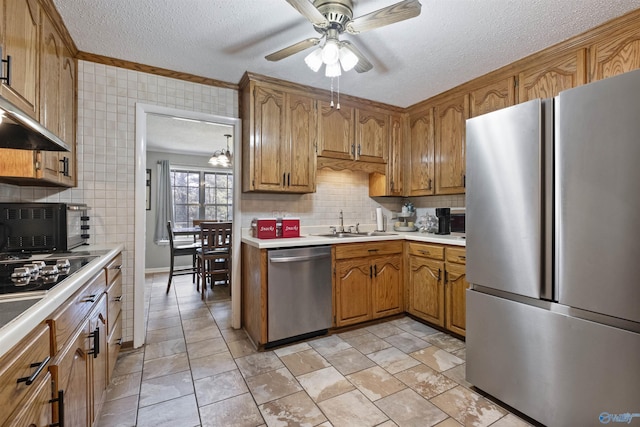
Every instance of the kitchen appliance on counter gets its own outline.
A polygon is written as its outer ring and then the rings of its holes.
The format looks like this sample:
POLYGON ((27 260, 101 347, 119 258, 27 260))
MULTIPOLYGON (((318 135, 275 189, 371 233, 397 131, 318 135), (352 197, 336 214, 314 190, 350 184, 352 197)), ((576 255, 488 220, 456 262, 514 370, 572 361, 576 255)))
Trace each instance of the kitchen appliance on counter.
POLYGON ((466 194, 467 232, 467 279, 473 286, 467 292, 467 381, 541 423, 556 426, 597 425, 616 419, 640 417, 640 283, 640 238, 640 196, 637 190, 640 174, 637 163, 640 158, 640 101, 637 94, 640 83, 640 70, 561 92, 555 99, 535 100, 467 120, 467 190, 466 194), (603 220, 603 206, 607 207, 606 224, 603 220))
POLYGON ((466 236, 466 208, 450 208, 450 234, 454 236, 462 237, 466 236))
POLYGON ((436 208, 435 213, 438 220, 438 231, 434 234, 442 235, 446 235, 450 234, 450 208, 436 208))
POLYGON ((331 325, 332 305, 331 252, 331 245, 268 250, 268 347, 318 335, 326 334, 331 325))
POLYGON ((0 203, 0 252, 24 252, 28 253, 41 252, 66 251, 70 250, 86 243, 89 238, 89 224, 88 207, 84 204, 62 203, 0 203))

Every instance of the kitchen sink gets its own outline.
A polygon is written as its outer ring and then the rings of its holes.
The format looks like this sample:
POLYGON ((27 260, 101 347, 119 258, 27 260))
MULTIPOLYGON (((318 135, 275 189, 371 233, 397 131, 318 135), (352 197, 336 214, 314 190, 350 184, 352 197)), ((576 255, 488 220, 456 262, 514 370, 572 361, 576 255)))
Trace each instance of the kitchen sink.
POLYGON ((352 238, 356 237, 379 236, 388 236, 395 235, 398 233, 393 233, 377 231, 373 231, 369 232, 357 232, 359 233, 351 232, 343 232, 320 234, 316 235, 322 237, 339 238, 352 238))

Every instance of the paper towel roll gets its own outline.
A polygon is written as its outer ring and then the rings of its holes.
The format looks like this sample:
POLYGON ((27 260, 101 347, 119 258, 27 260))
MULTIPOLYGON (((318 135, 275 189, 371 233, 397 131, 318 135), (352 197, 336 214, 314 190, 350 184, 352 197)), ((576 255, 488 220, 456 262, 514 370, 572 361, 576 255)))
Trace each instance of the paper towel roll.
POLYGON ((382 208, 378 207, 377 209, 376 207, 376 215, 377 227, 377 231, 383 231, 384 229, 383 219, 382 208))

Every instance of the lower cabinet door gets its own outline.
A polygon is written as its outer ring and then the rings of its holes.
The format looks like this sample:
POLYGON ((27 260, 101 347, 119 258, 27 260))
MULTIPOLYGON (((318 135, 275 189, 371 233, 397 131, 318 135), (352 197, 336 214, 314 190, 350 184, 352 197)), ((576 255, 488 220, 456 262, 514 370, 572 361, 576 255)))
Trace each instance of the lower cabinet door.
POLYGON ((446 278, 446 301, 447 315, 446 328, 454 333, 465 336, 466 330, 466 290, 470 287, 466 279, 465 269, 465 265, 454 264, 448 263, 446 267, 447 271, 446 278))
POLYGON ((107 377, 108 379, 112 378, 113 373, 116 362, 118 357, 122 342, 122 317, 123 316, 119 315, 113 324, 113 327, 110 335, 108 339, 108 351, 107 358, 108 370, 107 377))
POLYGON ((89 361, 92 378, 93 394, 92 392, 91 421, 96 422, 106 394, 107 382, 108 360, 108 349, 107 340, 108 336, 107 317, 107 299, 105 294, 99 300, 94 310, 89 318, 88 333, 89 338, 88 351, 90 354, 89 361))
POLYGON ((52 421, 52 405, 51 401, 52 395, 52 374, 46 373, 40 380, 32 384, 34 388, 32 392, 26 400, 22 402, 18 408, 7 420, 4 426, 19 427, 47 427, 51 425, 52 421))
POLYGON ((357 258, 355 259, 349 259, 336 262, 336 327, 344 326, 363 322, 371 319, 371 289, 372 265, 368 258, 357 258))
POLYGON ((374 275, 372 287, 372 312, 373 318, 378 318, 400 313, 403 311, 402 296, 402 259, 401 255, 397 255, 377 259, 373 261, 374 275))
POLYGON ((442 262, 416 256, 410 256, 409 265, 409 312, 418 317, 439 326, 445 326, 444 318, 445 310, 443 285, 442 278, 444 274, 444 263, 442 262))

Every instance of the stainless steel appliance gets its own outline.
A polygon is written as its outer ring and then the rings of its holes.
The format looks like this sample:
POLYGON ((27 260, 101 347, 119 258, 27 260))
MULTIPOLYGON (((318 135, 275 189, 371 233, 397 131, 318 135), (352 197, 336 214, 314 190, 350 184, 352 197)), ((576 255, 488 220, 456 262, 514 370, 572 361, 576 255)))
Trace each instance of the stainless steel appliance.
POLYGON ((299 248, 268 250, 268 346, 278 345, 283 343, 326 333, 331 324, 332 303, 331 256, 331 246, 316 246, 299 248))
POLYGON ((467 381, 536 420, 550 426, 598 425, 613 420, 640 418, 640 247, 640 196, 636 188, 640 178, 640 101, 637 95, 640 84, 640 70, 565 91, 554 99, 535 100, 467 120, 467 191, 466 195, 467 277, 473 288, 467 291, 467 381))
POLYGON ((446 235, 450 234, 450 208, 436 208, 435 211, 436 216, 438 219, 438 231, 434 234, 442 235, 446 235))
POLYGON ((0 203, 0 252, 24 252, 28 253, 39 252, 66 251, 86 243, 89 237, 89 224, 88 207, 84 204, 58 203, 0 203))
POLYGON ((466 237, 466 212, 465 208, 450 208, 450 234, 454 236, 462 237, 466 237))

